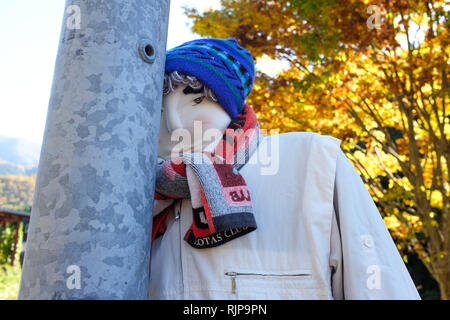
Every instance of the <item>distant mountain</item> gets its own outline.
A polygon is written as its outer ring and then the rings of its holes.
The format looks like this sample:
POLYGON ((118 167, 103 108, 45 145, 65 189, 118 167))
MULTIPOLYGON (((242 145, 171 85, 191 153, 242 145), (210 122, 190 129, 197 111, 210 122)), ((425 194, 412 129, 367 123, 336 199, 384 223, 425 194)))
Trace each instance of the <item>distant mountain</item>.
POLYGON ((40 145, 36 143, 25 140, 24 139, 0 136, 0 175, 4 174, 17 175, 29 175, 36 172, 40 154, 40 145))
POLYGON ((33 174, 37 172, 37 166, 32 166, 26 167, 22 165, 9 163, 0 159, 0 175, 7 175, 24 176, 28 176, 33 174))

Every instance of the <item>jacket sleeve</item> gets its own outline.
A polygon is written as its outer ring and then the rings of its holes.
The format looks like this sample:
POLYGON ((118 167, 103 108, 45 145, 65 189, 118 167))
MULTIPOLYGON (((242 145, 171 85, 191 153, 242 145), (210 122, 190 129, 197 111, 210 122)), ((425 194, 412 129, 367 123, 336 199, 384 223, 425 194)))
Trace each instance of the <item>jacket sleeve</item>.
POLYGON ((330 265, 334 271, 332 275, 332 291, 336 299, 420 299, 418 292, 371 196, 355 168, 340 149, 337 159, 334 192, 334 214, 332 223, 330 265))

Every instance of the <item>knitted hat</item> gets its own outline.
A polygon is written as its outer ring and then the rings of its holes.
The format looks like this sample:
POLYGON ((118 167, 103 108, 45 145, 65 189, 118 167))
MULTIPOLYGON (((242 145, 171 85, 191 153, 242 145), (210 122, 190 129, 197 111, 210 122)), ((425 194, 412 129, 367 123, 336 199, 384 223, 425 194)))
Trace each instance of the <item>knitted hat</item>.
POLYGON ((204 85, 210 88, 214 93, 221 105, 232 119, 243 110, 244 103, 250 92, 253 85, 255 72, 253 58, 250 52, 239 45, 235 38, 230 38, 226 39, 198 39, 187 42, 181 45, 168 50, 166 54, 165 71, 168 74, 175 71, 188 75, 194 76, 204 85))

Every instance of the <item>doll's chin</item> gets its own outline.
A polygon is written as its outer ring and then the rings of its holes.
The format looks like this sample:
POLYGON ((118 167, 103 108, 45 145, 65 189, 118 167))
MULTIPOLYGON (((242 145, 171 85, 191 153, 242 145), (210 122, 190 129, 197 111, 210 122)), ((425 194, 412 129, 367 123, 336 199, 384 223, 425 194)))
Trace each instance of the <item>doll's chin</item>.
POLYGON ((183 146, 181 150, 180 149, 178 145, 176 148, 176 144, 171 146, 167 145, 161 145, 160 143, 158 150, 158 157, 162 158, 166 160, 171 159, 173 155, 172 153, 176 149, 181 151, 176 152, 176 154, 189 153, 199 153, 203 151, 207 151, 209 152, 213 151, 214 148, 217 143, 217 141, 212 142, 210 141, 205 142, 203 141, 204 142, 199 142, 193 145, 187 145, 183 146))

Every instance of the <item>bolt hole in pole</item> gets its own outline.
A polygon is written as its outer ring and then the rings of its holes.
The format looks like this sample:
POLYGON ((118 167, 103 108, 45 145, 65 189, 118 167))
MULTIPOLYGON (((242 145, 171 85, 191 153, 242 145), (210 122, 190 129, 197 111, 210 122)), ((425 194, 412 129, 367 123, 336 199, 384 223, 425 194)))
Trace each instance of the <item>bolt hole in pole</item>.
POLYGON ((154 62, 155 58, 155 50, 153 46, 150 41, 151 40, 145 39, 144 39, 140 41, 139 46, 139 52, 140 56, 144 61, 145 62, 151 64, 154 62))

